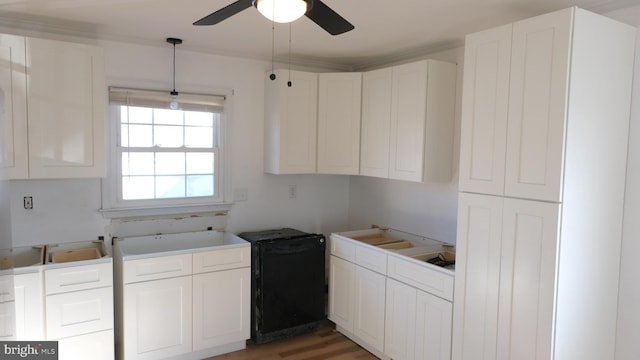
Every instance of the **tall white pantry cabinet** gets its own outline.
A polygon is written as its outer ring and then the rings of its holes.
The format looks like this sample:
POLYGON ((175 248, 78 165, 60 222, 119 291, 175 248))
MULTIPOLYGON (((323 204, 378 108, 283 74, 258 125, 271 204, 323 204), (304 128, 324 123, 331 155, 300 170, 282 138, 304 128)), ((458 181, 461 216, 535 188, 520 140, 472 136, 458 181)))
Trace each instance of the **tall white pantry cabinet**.
POLYGON ((470 35, 466 39, 462 112, 457 257, 454 305, 453 360, 517 359, 598 360, 614 358, 617 300, 625 174, 635 36, 634 28, 574 7, 470 35))

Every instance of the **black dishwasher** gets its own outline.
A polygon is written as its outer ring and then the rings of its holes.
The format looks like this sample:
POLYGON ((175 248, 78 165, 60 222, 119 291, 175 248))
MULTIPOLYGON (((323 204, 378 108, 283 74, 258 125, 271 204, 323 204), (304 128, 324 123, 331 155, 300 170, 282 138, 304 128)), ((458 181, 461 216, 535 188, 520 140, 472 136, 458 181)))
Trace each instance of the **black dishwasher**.
POLYGON ((326 243, 324 235, 306 233, 290 228, 240 233, 240 237, 251 243, 251 269, 252 273, 251 292, 252 297, 251 316, 251 337, 254 342, 259 344, 315 330, 325 317, 325 253, 326 243))

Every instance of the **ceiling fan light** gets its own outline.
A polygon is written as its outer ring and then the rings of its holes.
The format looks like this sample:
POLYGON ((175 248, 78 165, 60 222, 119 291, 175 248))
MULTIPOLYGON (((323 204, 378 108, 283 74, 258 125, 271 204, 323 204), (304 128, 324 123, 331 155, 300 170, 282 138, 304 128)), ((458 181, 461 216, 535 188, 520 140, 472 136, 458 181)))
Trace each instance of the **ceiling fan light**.
POLYGON ((280 23, 287 23, 292 22, 303 16, 307 11, 307 2, 304 0, 257 0, 256 6, 261 14, 270 20, 280 23))

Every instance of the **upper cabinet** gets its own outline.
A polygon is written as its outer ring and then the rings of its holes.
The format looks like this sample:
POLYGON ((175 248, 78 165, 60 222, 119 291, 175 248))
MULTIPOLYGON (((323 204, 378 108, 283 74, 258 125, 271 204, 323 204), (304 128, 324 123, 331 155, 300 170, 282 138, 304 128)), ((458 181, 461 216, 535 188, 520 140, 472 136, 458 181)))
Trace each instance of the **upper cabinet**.
POLYGON ((512 24, 465 36, 465 44, 462 114, 460 149, 459 190, 498 195, 503 195, 504 185, 509 88, 512 24))
POLYGON ((317 114, 318 75, 313 73, 283 70, 275 70, 276 79, 271 80, 268 73, 265 80, 265 172, 275 174, 299 174, 316 172, 317 114), (291 80, 291 86, 287 85, 291 80))
POLYGON ((361 161, 360 174, 365 175, 412 181, 448 181, 451 176, 455 106, 456 65, 434 60, 426 60, 364 73, 363 80, 361 161))
POLYGON ((3 165, 8 168, 9 178, 17 179, 72 178, 84 178, 103 177, 106 171, 105 159, 104 126, 106 90, 102 50, 95 46, 42 39, 17 37, 3 35, 0 46, 1 56, 11 61, 3 61, 0 78, 6 108, 12 111, 4 113, 2 121, 6 130, 4 138, 6 142, 2 156, 3 165), (10 77, 12 82, 6 83, 10 77))
POLYGON ((29 169, 29 178, 55 178, 102 177, 106 174, 105 157, 105 123, 104 125, 106 92, 103 57, 101 48, 95 46, 31 38, 27 38, 27 64, 29 169))
POLYGON ((573 23, 574 12, 567 10, 546 15, 542 18, 534 18, 467 36, 466 42, 463 93, 460 166, 460 190, 464 191, 550 201, 561 201, 566 168, 567 151, 582 146, 581 155, 584 159, 603 156, 595 153, 588 155, 589 146, 581 142, 588 136, 598 137, 598 131, 613 131, 606 122, 598 123, 586 119, 595 118, 600 114, 611 116, 622 110, 610 105, 621 104, 623 97, 615 90, 622 77, 622 70, 614 72, 614 60, 603 55, 593 56, 580 41, 591 41, 588 32, 581 27, 587 16, 577 17, 581 22, 573 23), (612 91, 597 91, 609 87, 612 91))
POLYGON ((392 77, 392 68, 384 68, 376 70, 363 73, 362 82, 362 108, 361 147, 360 174, 365 175, 385 178, 389 176, 389 158, 390 140, 389 133, 391 118, 391 99, 392 77))
POLYGON ((26 178, 28 174, 28 145, 26 141, 27 129, 27 92, 25 48, 25 38, 20 36, 0 34, 0 87, 1 93, 0 104, 2 108, 0 115, 0 126, 2 137, 2 141, 0 145, 0 164, 6 169, 8 178, 26 178))
POLYGON ((318 107, 318 137, 317 172, 327 174, 357 175, 359 171, 360 153, 360 133, 362 77, 360 73, 320 73, 319 78, 318 107))
POLYGON ((431 60, 424 60, 407 64, 361 73, 313 73, 283 70, 275 70, 276 79, 272 81, 267 73, 265 89, 265 172, 275 174, 296 174, 309 173, 363 175, 420 182, 425 181, 450 181, 453 147, 457 64, 431 60))

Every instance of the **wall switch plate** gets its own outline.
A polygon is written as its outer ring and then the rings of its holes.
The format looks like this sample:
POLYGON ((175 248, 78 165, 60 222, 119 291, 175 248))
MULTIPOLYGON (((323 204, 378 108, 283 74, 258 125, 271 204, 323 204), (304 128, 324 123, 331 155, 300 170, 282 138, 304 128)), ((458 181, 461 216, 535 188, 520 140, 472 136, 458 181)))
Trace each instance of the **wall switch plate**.
POLYGON ((33 198, 30 196, 25 196, 23 199, 23 200, 24 209, 31 210, 29 209, 33 209, 33 198))
POLYGON ((238 202, 247 201, 248 201, 248 188, 238 188, 234 190, 234 201, 238 202))
POLYGON ((288 194, 289 194, 289 198, 293 199, 297 197, 297 189, 296 185, 289 185, 289 189, 288 194))

